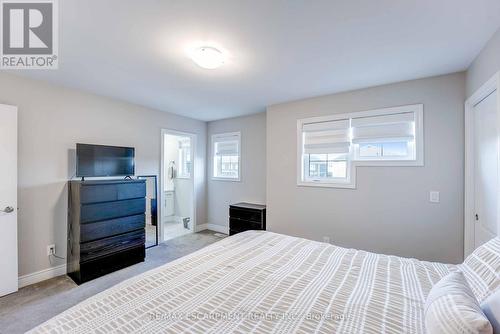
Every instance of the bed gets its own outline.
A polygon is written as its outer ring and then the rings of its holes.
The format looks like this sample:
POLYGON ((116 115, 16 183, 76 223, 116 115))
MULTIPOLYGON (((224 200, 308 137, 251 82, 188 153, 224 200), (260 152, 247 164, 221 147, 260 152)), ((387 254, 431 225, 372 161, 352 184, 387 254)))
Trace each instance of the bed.
POLYGON ((262 333, 424 333, 423 306, 431 287, 450 271, 459 270, 463 272, 479 300, 484 299, 498 286, 500 243, 497 239, 478 249, 460 265, 434 263, 343 248, 319 242, 263 231, 248 231, 224 239, 189 255, 123 282, 86 300, 33 329, 30 333, 262 333))

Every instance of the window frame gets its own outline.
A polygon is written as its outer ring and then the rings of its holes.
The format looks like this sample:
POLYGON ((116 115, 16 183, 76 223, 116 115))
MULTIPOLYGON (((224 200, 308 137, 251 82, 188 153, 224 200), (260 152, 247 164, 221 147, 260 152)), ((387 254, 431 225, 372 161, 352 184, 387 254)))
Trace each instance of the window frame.
POLYGON ((424 166, 424 132, 423 109, 423 104, 409 105, 346 113, 306 118, 297 120, 297 186, 304 186, 344 188, 356 189, 356 167, 399 167, 424 166), (413 112, 415 116, 415 137, 413 150, 414 154, 414 159, 392 159, 388 157, 382 157, 378 159, 360 158, 356 151, 359 150, 359 145, 351 143, 350 151, 347 157, 347 180, 330 179, 316 180, 308 180, 304 176, 304 167, 303 150, 304 134, 302 129, 304 124, 334 121, 345 119, 349 119, 361 117, 380 116, 408 112, 413 112))
MULTIPOLYGON (((346 187, 350 187, 351 172, 351 162, 349 158, 350 153, 346 155, 346 160, 339 159, 335 160, 336 159, 330 161, 345 161, 346 163, 346 178, 336 177, 327 178, 317 177, 313 177, 307 176, 303 174, 302 177, 304 182, 309 184, 310 183, 317 185, 326 184, 334 184, 343 185, 346 187)), ((306 169, 304 154, 302 157, 303 160, 301 165, 302 167, 302 173, 306 173, 306 170, 310 172, 309 168, 306 169)), ((308 161, 309 167, 311 163, 310 158, 306 160, 308 161)), ((327 164, 330 160, 326 160, 327 164)))
POLYGON ((355 168, 351 159, 352 153, 352 144, 350 151, 347 155, 346 164, 347 162, 346 178, 324 178, 308 179, 304 176, 305 168, 304 169, 303 148, 304 138, 303 125, 309 123, 334 121, 346 119, 346 114, 338 114, 334 115, 315 117, 297 120, 297 186, 305 186, 335 188, 347 188, 354 189, 356 184, 355 168))
MULTIPOLYGON (((391 159, 388 157, 384 157, 377 159, 361 158, 355 154, 353 157, 353 161, 356 166, 373 167, 395 167, 418 166, 424 166, 424 135, 423 112, 423 104, 413 104, 415 105, 410 105, 371 110, 359 112, 350 113, 351 117, 363 117, 385 115, 398 113, 413 112, 415 115, 415 138, 413 150, 414 154, 414 159, 391 159)), ((359 149, 353 144, 353 152, 359 149)))
MULTIPOLYGON (((354 154, 353 155, 353 161, 360 162, 386 162, 399 163, 405 161, 409 161, 413 162, 415 161, 414 157, 416 156, 416 152, 415 143, 406 142, 407 146, 408 153, 404 159, 402 156, 385 156, 383 155, 375 157, 362 157, 360 154, 360 144, 353 144, 354 148, 353 149, 354 154)), ((383 145, 392 142, 374 142, 372 143, 362 143, 365 144, 369 144, 382 145, 381 149, 383 153, 383 145)), ((396 143, 404 143, 402 140, 396 143)), ((395 166, 393 163, 391 166, 395 166)), ((361 163, 357 165, 362 165, 361 163)))
POLYGON ((242 157, 241 150, 242 152, 241 145, 241 132, 237 132, 219 133, 211 135, 211 179, 215 181, 219 181, 240 182, 241 180, 241 175, 242 157), (216 153, 215 146, 216 142, 221 142, 225 141, 220 139, 224 139, 234 139, 234 137, 238 137, 236 139, 238 143, 238 178, 231 177, 215 176, 216 171, 215 166, 215 158, 216 160, 215 151, 216 153))

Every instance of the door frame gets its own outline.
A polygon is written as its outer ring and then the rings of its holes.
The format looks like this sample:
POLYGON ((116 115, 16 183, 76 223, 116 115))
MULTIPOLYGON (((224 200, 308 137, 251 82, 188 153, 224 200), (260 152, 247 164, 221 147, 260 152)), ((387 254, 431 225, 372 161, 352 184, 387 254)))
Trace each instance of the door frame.
POLYGON ((192 150, 191 149, 192 171, 191 177, 193 189, 193 200, 192 233, 196 232, 197 227, 196 200, 196 182, 197 178, 196 176, 198 165, 196 162, 197 142, 197 134, 189 132, 179 131, 180 130, 162 128, 161 131, 161 143, 160 176, 160 188, 158 211, 159 218, 158 223, 159 227, 158 232, 159 244, 164 242, 163 217, 163 212, 164 194, 165 192, 164 185, 166 177, 165 168, 165 141, 164 139, 167 134, 181 136, 187 136, 191 138, 192 150))
MULTIPOLYGON (((500 131, 500 70, 485 83, 473 94, 465 102, 465 177, 464 218, 464 258, 471 254, 474 249, 475 231, 475 203, 474 156, 475 152, 474 147, 474 107, 488 96, 496 91, 497 97, 497 126, 500 131)), ((500 218, 500 181, 496 188, 499 189, 498 203, 497 208, 499 215, 496 216, 500 218)), ((500 224, 497 220, 497 235, 498 233, 500 224)), ((500 158, 499 159, 499 167, 500 165, 500 158)))

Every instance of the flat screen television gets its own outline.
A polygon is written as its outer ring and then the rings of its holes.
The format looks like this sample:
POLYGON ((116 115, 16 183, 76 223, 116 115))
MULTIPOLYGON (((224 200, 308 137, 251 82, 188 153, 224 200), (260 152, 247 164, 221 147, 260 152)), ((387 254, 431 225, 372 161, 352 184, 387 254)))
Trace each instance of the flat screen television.
POLYGON ((77 143, 76 148, 76 177, 98 177, 121 176, 132 176, 135 172, 135 164, 134 160, 135 154, 135 149, 131 147, 123 147, 85 144, 77 143))

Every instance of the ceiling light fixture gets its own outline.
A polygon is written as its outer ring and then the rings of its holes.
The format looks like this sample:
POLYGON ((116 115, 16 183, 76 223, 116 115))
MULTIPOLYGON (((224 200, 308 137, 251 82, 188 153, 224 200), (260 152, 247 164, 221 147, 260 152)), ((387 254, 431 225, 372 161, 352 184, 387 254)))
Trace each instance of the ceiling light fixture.
POLYGON ((205 46, 206 47, 201 47, 194 50, 191 54, 191 59, 199 66, 205 69, 215 69, 223 65, 225 61, 225 57, 223 53, 217 49, 213 47, 209 47, 205 46))

